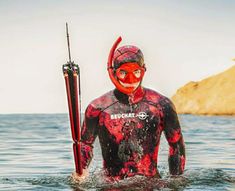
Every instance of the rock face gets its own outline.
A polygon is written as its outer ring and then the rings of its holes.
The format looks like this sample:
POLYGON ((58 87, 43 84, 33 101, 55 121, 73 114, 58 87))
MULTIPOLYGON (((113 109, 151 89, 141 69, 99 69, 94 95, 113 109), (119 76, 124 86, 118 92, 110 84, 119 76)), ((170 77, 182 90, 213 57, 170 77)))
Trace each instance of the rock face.
POLYGON ((171 98, 176 107, 177 112, 183 114, 192 114, 215 115, 235 115, 235 65, 227 70, 223 72, 205 79, 201 81, 197 82, 190 82, 181 88, 177 90, 176 94, 171 98))

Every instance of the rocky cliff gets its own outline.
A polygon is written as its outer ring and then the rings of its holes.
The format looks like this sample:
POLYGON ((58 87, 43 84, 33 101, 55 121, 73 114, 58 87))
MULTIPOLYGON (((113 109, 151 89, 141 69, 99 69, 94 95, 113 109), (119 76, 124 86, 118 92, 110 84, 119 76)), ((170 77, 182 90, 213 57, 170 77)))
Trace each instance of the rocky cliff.
POLYGON ((176 94, 171 98, 176 107, 178 113, 200 114, 211 115, 235 115, 235 65, 227 70, 223 72, 205 79, 201 81, 197 82, 190 82, 181 88, 177 90, 176 94))

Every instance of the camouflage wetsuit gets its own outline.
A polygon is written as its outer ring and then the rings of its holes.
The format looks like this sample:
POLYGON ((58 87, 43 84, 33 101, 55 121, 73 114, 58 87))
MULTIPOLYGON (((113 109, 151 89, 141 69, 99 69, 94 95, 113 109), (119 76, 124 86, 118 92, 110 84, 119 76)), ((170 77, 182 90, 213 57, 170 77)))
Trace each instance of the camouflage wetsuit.
POLYGON ((144 88, 140 86, 135 92, 134 95, 130 96, 122 93, 116 89, 107 93, 91 102, 87 108, 85 114, 85 119, 83 124, 81 141, 82 145, 82 164, 84 169, 87 168, 92 158, 93 143, 98 135, 102 152, 104 168, 108 176, 117 179, 121 179, 136 175, 143 175, 149 177, 157 176, 160 177, 157 168, 157 162, 160 138, 163 131, 169 144, 169 169, 171 174, 179 174, 183 173, 185 162, 185 148, 180 126, 177 115, 171 102, 169 99, 152 90, 144 88))

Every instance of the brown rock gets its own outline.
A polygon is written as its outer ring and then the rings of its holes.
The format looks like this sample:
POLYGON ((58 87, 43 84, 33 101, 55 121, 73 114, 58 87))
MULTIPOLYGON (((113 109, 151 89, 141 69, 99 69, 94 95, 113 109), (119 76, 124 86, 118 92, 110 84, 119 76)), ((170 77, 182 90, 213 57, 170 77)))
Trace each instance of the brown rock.
POLYGON ((235 65, 227 70, 223 72, 205 79, 201 81, 197 82, 190 82, 181 88, 177 90, 176 94, 171 98, 176 107, 177 112, 183 114, 193 114, 216 115, 235 115, 235 65))

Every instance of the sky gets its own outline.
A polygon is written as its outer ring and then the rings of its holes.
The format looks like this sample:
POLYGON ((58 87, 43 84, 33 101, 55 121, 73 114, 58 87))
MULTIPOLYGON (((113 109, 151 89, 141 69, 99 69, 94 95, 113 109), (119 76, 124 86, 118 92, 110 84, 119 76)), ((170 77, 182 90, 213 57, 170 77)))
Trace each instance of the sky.
POLYGON ((0 82, 0 113, 68 113, 64 79, 61 66, 67 62, 68 56, 65 29, 65 23, 68 22, 69 28, 72 59, 80 66, 81 74, 82 111, 84 111, 89 102, 114 88, 108 76, 106 68, 107 58, 113 43, 121 35, 123 39, 120 46, 130 44, 139 47, 143 52, 147 69, 143 82, 143 86, 153 89, 168 97, 173 96, 177 89, 191 81, 198 81, 228 69, 235 64, 232 60, 235 56, 235 24, 235 0, 177 0, 173 1, 167 0, 150 0, 142 1, 136 0, 114 1, 102 0, 98 1, 62 0, 40 0, 36 1, 28 0, 6 0, 0 2, 0 21, 1 25, 0 36, 0 65, 1 69, 0 82))

